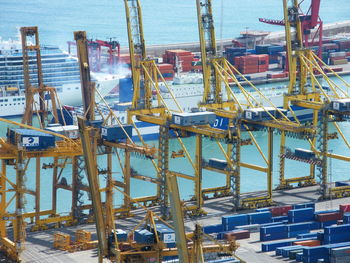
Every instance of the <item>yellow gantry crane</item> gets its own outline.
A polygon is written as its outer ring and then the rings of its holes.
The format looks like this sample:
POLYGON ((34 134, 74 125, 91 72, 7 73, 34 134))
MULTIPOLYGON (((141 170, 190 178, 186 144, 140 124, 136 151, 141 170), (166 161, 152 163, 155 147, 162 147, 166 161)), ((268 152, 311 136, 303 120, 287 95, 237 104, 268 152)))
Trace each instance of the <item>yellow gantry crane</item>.
POLYGON ((279 109, 271 102, 251 83, 235 68, 223 57, 218 54, 216 45, 214 23, 211 0, 196 0, 199 33, 203 70, 203 76, 204 88, 203 99, 200 105, 208 110, 213 111, 218 117, 229 119, 229 131, 232 135, 233 140, 228 145, 226 152, 224 152, 223 147, 219 144, 220 149, 223 151, 230 168, 228 175, 230 182, 227 186, 231 187, 234 200, 234 205, 236 208, 247 207, 265 206, 272 203, 272 174, 273 130, 284 130, 291 134, 310 133, 314 132, 312 128, 303 126, 293 122, 286 116, 287 112, 285 110, 279 109), (241 198, 241 167, 243 167, 266 173, 267 177, 267 195, 250 198, 241 198), (244 132, 248 133, 251 139, 267 166, 265 167, 253 164, 245 163, 241 161, 241 146, 247 145, 241 137, 244 132), (261 129, 268 130, 268 155, 267 158, 257 143, 252 132, 261 129), (255 92, 259 99, 257 99, 241 85, 237 79, 236 75, 241 76, 255 92), (238 88, 242 96, 240 97, 232 91, 229 81, 232 81, 238 88), (252 118, 252 114, 265 115, 265 118, 258 119, 252 118))
POLYGON ((325 69, 332 73, 341 81, 341 85, 350 86, 343 80, 340 77, 309 49, 304 47, 302 35, 302 14, 300 10, 300 4, 298 0, 283 0, 285 27, 287 49, 289 68, 289 80, 288 93, 284 97, 284 109, 290 109, 297 123, 299 121, 291 107, 293 105, 312 110, 312 125, 315 131, 314 135, 306 137, 310 145, 312 151, 316 154, 316 158, 308 159, 299 158, 295 154, 286 148, 286 140, 284 131, 281 136, 280 163, 280 188, 287 187, 290 183, 309 184, 315 184, 315 167, 317 167, 317 173, 321 186, 321 194, 322 198, 327 198, 331 196, 333 190, 339 197, 350 190, 346 187, 340 189, 334 188, 329 192, 328 168, 327 165, 327 157, 333 158, 344 161, 350 161, 349 157, 329 152, 328 145, 328 141, 332 139, 338 139, 338 134, 349 148, 350 145, 337 122, 345 120, 345 116, 349 115, 348 103, 350 102, 349 95, 345 93, 341 86, 337 84, 326 75, 325 69), (285 179, 285 158, 295 159, 299 160, 310 164, 310 176, 285 179), (316 73, 320 74, 322 79, 326 81, 329 86, 330 91, 325 90, 322 86, 319 78, 316 78, 316 73), (335 126, 337 133, 329 133, 329 122, 335 126))
POLYGON ((167 217, 169 213, 169 208, 167 192, 166 174, 169 172, 183 178, 191 180, 195 182, 195 193, 196 205, 191 207, 187 207, 187 210, 192 210, 196 213, 202 213, 201 177, 201 165, 202 159, 198 158, 193 162, 180 137, 180 134, 188 132, 197 134, 197 144, 201 146, 202 136, 220 139, 226 139, 230 135, 225 131, 209 127, 209 125, 189 126, 183 126, 173 123, 172 116, 173 113, 183 113, 181 106, 176 101, 175 97, 163 78, 154 60, 147 58, 145 44, 142 27, 142 15, 140 2, 136 0, 124 0, 125 6, 129 44, 130 57, 132 68, 132 74, 134 89, 134 94, 131 109, 128 110, 128 123, 133 123, 135 117, 141 121, 152 123, 160 126, 159 131, 158 164, 156 168, 157 174, 157 178, 159 182, 157 191, 158 201, 161 205, 164 217, 167 217), (186 156, 190 161, 195 171, 195 175, 192 176, 169 170, 169 133, 170 129, 174 131, 186 156), (161 94, 159 87, 159 82, 163 83, 175 103, 175 109, 170 109, 166 104, 161 94), (152 94, 152 90, 155 90, 157 99, 153 101, 152 94))
POLYGON ((39 122, 42 129, 45 127, 49 111, 48 102, 45 95, 49 95, 52 106, 51 110, 56 122, 58 122, 57 109, 57 96, 55 88, 44 86, 40 49, 38 27, 21 27, 20 31, 21 35, 23 60, 23 65, 24 83, 26 95, 26 104, 25 111, 22 118, 22 123, 32 125, 32 118, 34 112, 38 113, 39 122), (36 74, 37 81, 33 81, 31 78, 31 73, 35 72, 36 74), (31 58, 34 58, 35 64, 29 64, 31 58), (30 41, 28 41, 33 39, 34 43, 30 41))

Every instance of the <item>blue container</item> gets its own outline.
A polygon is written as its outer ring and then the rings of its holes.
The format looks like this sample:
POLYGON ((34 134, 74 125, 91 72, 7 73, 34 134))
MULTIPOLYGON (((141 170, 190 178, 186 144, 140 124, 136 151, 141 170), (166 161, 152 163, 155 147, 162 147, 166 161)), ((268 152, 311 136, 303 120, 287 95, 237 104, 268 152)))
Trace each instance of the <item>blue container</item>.
POLYGON ((203 226, 203 228, 202 229, 205 234, 218 233, 223 231, 223 226, 222 224, 219 224, 215 225, 203 226))
POLYGON ((146 229, 138 229, 134 231, 134 241, 135 241, 140 244, 153 244, 154 242, 154 234, 146 229))
POLYGON ((303 253, 301 252, 302 253, 297 253, 296 256, 296 258, 295 258, 297 262, 303 262, 303 253))
POLYGON ((300 251, 303 247, 304 246, 297 245, 295 246, 293 246, 287 247, 283 249, 282 250, 282 254, 281 252, 282 257, 287 258, 289 258, 289 254, 291 251, 295 251, 299 250, 300 251))
POLYGON ((226 160, 223 160, 215 158, 210 158, 209 161, 209 166, 214 168, 221 169, 222 169, 222 170, 227 168, 227 164, 228 164, 226 160))
POLYGON ((293 209, 309 208, 314 208, 315 210, 315 203, 310 202, 308 203, 297 204, 293 205, 293 209))
POLYGON ((281 222, 287 220, 288 222, 288 216, 278 216, 276 217, 272 217, 272 222, 281 222))
POLYGON ((324 232, 317 232, 317 240, 318 240, 322 242, 323 242, 324 238, 324 232))
POLYGON ((133 125, 123 125, 124 130, 118 125, 112 125, 110 126, 102 126, 101 133, 102 140, 103 139, 107 140, 105 141, 115 142, 119 140, 127 139, 126 133, 131 139, 132 135, 132 131, 133 125), (125 129, 125 133, 124 131, 125 129))
POLYGON ((277 248, 282 247, 293 245, 291 244, 294 242, 290 241, 278 241, 276 242, 263 243, 262 242, 261 247, 262 252, 266 252, 275 251, 277 248))
POLYGON ((312 223, 308 222, 303 223, 305 222, 301 223, 289 224, 287 226, 288 232, 293 232, 302 230, 306 230, 310 231, 311 229, 311 224, 312 223))
POLYGON ((97 128, 101 128, 103 124, 103 120, 89 120, 91 121, 87 121, 86 124, 86 125, 91 126, 97 128))
POLYGON ((309 221, 313 221, 314 219, 314 209, 312 208, 304 208, 300 209, 296 209, 290 210, 288 212, 288 221, 291 223, 297 223, 309 221))
POLYGON ((235 226, 248 225, 249 223, 247 214, 239 214, 237 215, 227 216, 223 216, 222 219, 223 230, 226 231, 233 230, 235 226))
POLYGON ((339 182, 335 182, 335 186, 338 187, 346 186, 350 186, 350 182, 346 181, 340 181, 342 182, 337 181, 339 182))
POLYGON ((165 244, 167 248, 172 248, 176 247, 175 232, 174 230, 168 227, 157 227, 157 233, 161 241, 165 244))
POLYGON ((23 129, 19 128, 21 129, 9 129, 7 135, 9 140, 11 144, 18 145, 24 148, 28 151, 33 151, 44 150, 55 147, 55 136, 42 132, 34 130, 28 129, 23 129))
POLYGON ((349 242, 350 240, 349 234, 347 233, 343 234, 339 234, 331 236, 326 235, 325 234, 323 243, 326 244, 333 244, 338 243, 349 242))
POLYGON ((288 232, 288 238, 292 238, 296 237, 300 234, 310 233, 309 232, 309 230, 300 230, 298 231, 288 232))
POLYGON ((283 223, 281 222, 271 222, 273 223, 260 224, 260 227, 274 226, 277 225, 283 225, 283 223))
POLYGON ((283 256, 283 251, 292 250, 296 248, 300 248, 303 246, 297 245, 295 246, 290 246, 280 247, 276 249, 275 255, 278 256, 283 256))
POLYGON ((343 218, 343 224, 350 224, 350 213, 344 213, 343 218))
POLYGON ((320 222, 320 228, 323 228, 328 227, 332 225, 337 224, 337 220, 333 220, 333 221, 320 222))
POLYGON ((262 212, 246 214, 248 215, 248 218, 249 224, 258 224, 271 223, 272 221, 272 215, 270 211, 265 211, 267 212, 262 212))
POLYGON ((120 103, 133 101, 132 100, 133 94, 133 87, 132 78, 123 78, 119 80, 119 101, 120 103))
POLYGON ((116 234, 118 242, 126 242, 127 240, 127 235, 126 231, 125 231, 121 229, 116 229, 116 234))
POLYGON ((337 234, 350 233, 350 224, 345 224, 341 225, 331 226, 325 227, 324 231, 325 235, 332 235, 337 234))
POLYGON ((261 227, 260 230, 260 241, 264 241, 275 240, 279 239, 288 238, 288 234, 286 226, 282 225, 277 225, 275 226, 261 227))
POLYGON ((317 239, 318 235, 318 233, 305 233, 303 234, 299 234, 297 235, 297 239, 308 238, 313 238, 317 239))

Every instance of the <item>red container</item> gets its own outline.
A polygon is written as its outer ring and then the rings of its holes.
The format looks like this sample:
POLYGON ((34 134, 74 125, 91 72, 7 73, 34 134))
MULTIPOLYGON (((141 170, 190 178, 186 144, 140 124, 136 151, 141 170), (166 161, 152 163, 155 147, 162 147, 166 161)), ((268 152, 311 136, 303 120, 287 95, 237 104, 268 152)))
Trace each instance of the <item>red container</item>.
POLYGON ((299 241, 293 242, 293 245, 298 245, 310 247, 320 246, 321 244, 319 240, 306 240, 304 241, 299 241))
POLYGON ((350 204, 346 204, 342 205, 339 205, 339 209, 341 214, 343 214, 347 212, 350 212, 350 204))
POLYGON ((159 64, 157 65, 160 70, 160 71, 171 70, 173 69, 173 65, 172 64, 164 63, 163 64, 159 64))
POLYGON ((250 232, 247 230, 243 230, 241 231, 232 232, 226 233, 224 235, 224 239, 229 241, 234 240, 236 240, 250 238, 250 232))
POLYGON ((274 207, 270 209, 272 216, 284 216, 288 215, 288 211, 292 209, 292 206, 280 206, 278 207, 274 207))
POLYGON ((342 214, 337 212, 332 212, 334 213, 330 213, 318 214, 317 217, 317 221, 321 222, 325 222, 337 220, 341 220, 342 218, 342 214))

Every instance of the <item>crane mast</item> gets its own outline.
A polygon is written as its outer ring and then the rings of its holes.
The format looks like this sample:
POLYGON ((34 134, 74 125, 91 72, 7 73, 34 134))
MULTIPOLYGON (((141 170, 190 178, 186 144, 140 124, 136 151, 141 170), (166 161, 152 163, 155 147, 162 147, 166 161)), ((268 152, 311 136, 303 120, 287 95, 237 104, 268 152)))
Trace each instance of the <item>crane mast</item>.
POLYGON ((134 93, 132 104, 132 108, 136 109, 144 105, 148 108, 150 107, 150 100, 144 101, 142 94, 151 96, 151 94, 146 94, 145 82, 142 86, 141 65, 141 61, 144 61, 146 58, 146 51, 145 44, 142 21, 142 13, 140 4, 140 0, 124 0, 126 14, 129 50, 133 83, 134 93))
POLYGON ((211 0, 197 0, 197 13, 199 34, 200 42, 202 63, 203 69, 203 81, 204 85, 203 102, 208 104, 212 102, 217 103, 222 103, 221 92, 221 81, 219 81, 218 76, 214 67, 210 60, 217 57, 217 50, 215 34, 214 21, 212 11, 212 5, 211 0))

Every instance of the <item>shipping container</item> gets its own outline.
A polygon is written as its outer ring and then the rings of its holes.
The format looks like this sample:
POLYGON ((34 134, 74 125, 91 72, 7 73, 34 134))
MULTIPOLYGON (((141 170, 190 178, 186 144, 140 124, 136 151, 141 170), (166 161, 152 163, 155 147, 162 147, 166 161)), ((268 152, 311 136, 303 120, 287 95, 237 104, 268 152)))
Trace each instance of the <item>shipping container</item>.
POLYGON ((7 134, 8 141, 12 144, 22 147, 28 151, 45 150, 55 147, 55 136, 39 131, 28 129, 24 129, 20 128, 18 129, 8 129, 7 134))
POLYGON ((272 216, 270 211, 265 212, 251 213, 247 214, 248 218, 249 225, 250 224, 260 224, 271 223, 272 221, 272 216))
POLYGON ((153 244, 154 242, 154 234, 146 229, 138 229, 134 231, 134 241, 135 241, 140 244, 153 244))
POLYGON ((225 232, 226 231, 232 230, 236 227, 234 226, 247 225, 249 224, 248 217, 246 214, 239 214, 237 215, 227 216, 223 216, 222 219, 222 224, 225 232))
POLYGON ((250 238, 250 232, 247 230, 235 230, 231 232, 228 232, 224 233, 224 240, 230 241, 234 240, 238 240, 250 238))
POLYGON ((284 222, 284 221, 288 222, 288 216, 275 216, 277 217, 272 217, 272 222, 284 222))
MULTIPOLYGON (((61 126, 49 127, 45 128, 45 130, 60 134, 61 135, 63 135, 71 139, 78 139, 80 134, 78 126, 74 125, 67 125, 65 126, 61 126)), ((62 140, 62 138, 58 137, 56 137, 56 141, 62 140)))
POLYGON ((292 209, 292 206, 288 205, 289 206, 284 206, 274 207, 270 209, 273 217, 280 216, 285 216, 289 213, 287 212, 292 209))
POLYGON ((276 249, 275 254, 277 256, 283 256, 283 251, 285 256, 286 254, 287 256, 288 252, 284 252, 284 251, 288 251, 297 249, 301 249, 303 247, 299 246, 286 246, 284 247, 280 247, 276 249))
POLYGON ((288 217, 289 223, 298 223, 302 222, 313 221, 314 219, 314 208, 313 208, 309 207, 311 208, 306 208, 289 210, 288 213, 288 217))
POLYGON ((227 168, 227 164, 228 164, 226 160, 223 160, 215 158, 210 158, 209 161, 209 166, 215 168, 223 170, 227 168))
POLYGON ((281 112, 285 115, 287 114, 287 110, 281 109, 277 109, 273 107, 265 107, 261 108, 253 108, 244 110, 244 118, 248 120, 256 121, 260 121, 271 120, 274 118, 280 118, 282 117, 281 112))
POLYGON ((350 186, 350 181, 339 181, 341 182, 338 181, 336 182, 335 183, 335 187, 337 187, 350 186))
POLYGON ((267 252, 274 251, 278 248, 280 247, 284 247, 292 245, 292 241, 278 241, 274 242, 264 243, 261 244, 261 248, 262 252, 267 252))
POLYGON ((204 226, 203 227, 202 229, 205 234, 218 233, 224 231, 223 226, 222 224, 218 224, 214 225, 210 225, 204 226))
POLYGON ((300 148, 296 148, 294 154, 296 157, 304 159, 309 159, 307 160, 314 158, 315 158, 315 153, 313 151, 305 149, 300 148))
POLYGON ((331 109, 335 111, 343 112, 347 112, 350 111, 350 99, 346 98, 344 99, 340 99, 332 100, 331 103, 331 109))
POLYGON ((317 214, 316 217, 317 221, 322 222, 326 222, 330 221, 341 220, 342 218, 342 214, 339 212, 335 212, 331 213, 327 213, 317 214))
POLYGON ((108 126, 102 126, 101 131, 101 138, 107 141, 114 142, 125 139, 127 139, 127 136, 132 137, 132 131, 133 125, 123 125, 122 127, 118 125, 110 125, 108 126))
POLYGON ((215 113, 206 111, 202 111, 204 112, 189 112, 177 113, 173 113, 172 118, 172 122, 177 125, 183 126, 200 125, 205 125, 209 124, 211 125, 215 122, 216 118, 216 117, 215 113))

